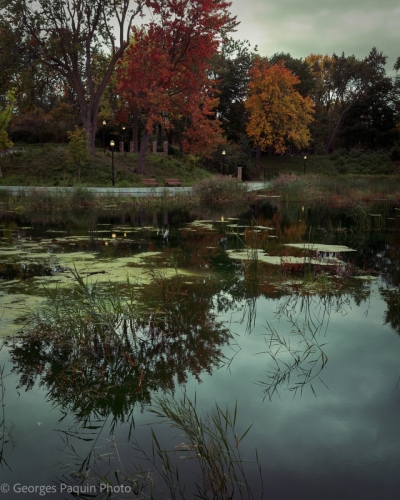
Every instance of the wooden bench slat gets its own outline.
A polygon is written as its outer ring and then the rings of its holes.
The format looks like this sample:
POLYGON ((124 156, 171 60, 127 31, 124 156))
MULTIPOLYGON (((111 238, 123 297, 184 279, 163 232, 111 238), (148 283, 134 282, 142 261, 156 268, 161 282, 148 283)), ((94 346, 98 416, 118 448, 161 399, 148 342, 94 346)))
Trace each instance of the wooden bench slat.
POLYGON ((156 179, 141 179, 141 182, 146 185, 149 186, 158 186, 158 181, 157 183, 156 179))
POLYGON ((165 179, 165 185, 168 186, 181 186, 181 181, 180 183, 179 179, 165 179))

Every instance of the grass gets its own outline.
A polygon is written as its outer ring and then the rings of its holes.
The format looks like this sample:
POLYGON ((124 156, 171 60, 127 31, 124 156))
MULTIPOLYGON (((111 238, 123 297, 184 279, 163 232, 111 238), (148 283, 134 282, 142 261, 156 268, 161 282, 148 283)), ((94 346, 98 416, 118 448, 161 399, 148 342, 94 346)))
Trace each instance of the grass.
POLYGON ((268 170, 272 169, 284 174, 295 174, 299 176, 310 175, 336 176, 341 175, 399 175, 400 172, 399 165, 391 160, 390 153, 377 151, 365 152, 358 150, 344 151, 346 150, 339 150, 329 155, 307 155, 306 161, 303 156, 274 156, 266 155, 261 157, 261 164, 257 175, 257 170, 253 165, 250 169, 251 176, 255 176, 263 179, 264 173, 268 174, 268 170))
POLYGON ((162 210, 185 209, 197 207, 199 204, 199 200, 198 196, 192 195, 170 195, 167 193, 163 196, 134 197, 127 195, 120 195, 118 191, 104 194, 96 194, 83 187, 77 187, 72 190, 64 190, 61 188, 56 192, 42 191, 34 188, 29 192, 21 192, 16 195, 12 194, 6 190, 0 190, 0 209, 14 211, 19 214, 51 213, 55 214, 59 213, 62 219, 62 213, 75 211, 81 209, 100 209, 108 207, 112 207, 116 209, 140 210, 162 210))
MULTIPOLYGON (((12 432, 14 425, 8 426, 6 424, 5 403, 5 399, 6 389, 4 380, 9 374, 4 373, 5 366, 1 364, 0 369, 0 467, 2 468, 7 467, 10 471, 11 469, 5 457, 5 446, 10 442, 13 448, 15 446, 13 438, 12 432)), ((3 347, 4 344, 0 346, 0 352, 3 347)))
MULTIPOLYGON (((16 153, 2 158, 2 165, 3 177, 0 181, 0 185, 20 185, 73 187, 74 186, 100 186, 111 187, 112 160, 111 152, 107 151, 105 155, 103 150, 98 148, 95 157, 82 169, 80 179, 78 179, 77 167, 72 164, 68 157, 68 148, 66 144, 45 144, 43 148, 39 145, 33 145, 21 146, 16 153)), ((116 187, 123 187, 142 186, 141 178, 146 177, 156 178, 160 186, 164 185, 164 178, 179 178, 183 186, 190 186, 211 175, 206 171, 195 166, 190 156, 179 158, 148 153, 146 163, 144 176, 140 176, 132 171, 136 166, 137 154, 114 152, 115 180, 116 187)))
MULTIPOLYGON (((77 167, 72 164, 68 157, 68 144, 54 144, 48 143, 43 146, 32 144, 27 145, 19 144, 14 145, 19 149, 15 154, 0 158, 3 177, 0 181, 0 185, 25 185, 48 186, 111 186, 111 171, 112 163, 111 152, 104 153, 102 149, 98 147, 96 156, 82 170, 79 180, 77 167)), ((358 150, 351 151, 337 151, 330 155, 310 155, 305 162, 302 156, 279 156, 265 155, 261 157, 261 164, 259 168, 255 167, 253 158, 249 158, 248 166, 244 168, 244 178, 248 180, 262 180, 270 177, 271 171, 286 174, 307 175, 337 176, 344 175, 399 175, 399 163, 391 161, 390 152, 362 152, 358 150)), ((191 186, 210 176, 210 172, 197 166, 199 162, 191 155, 166 156, 147 153, 145 172, 143 176, 133 173, 137 160, 137 154, 114 152, 116 187, 141 186, 141 178, 146 177, 155 178, 160 185, 164 185, 164 178, 179 178, 183 186, 191 186)), ((225 158, 228 165, 230 158, 225 158)))
MULTIPOLYGON (((130 464, 128 468, 121 460, 117 443, 111 438, 111 445, 105 449, 98 447, 94 449, 89 458, 82 459, 67 438, 66 443, 71 451, 68 458, 72 461, 68 464, 58 463, 60 468, 68 469, 71 475, 71 482, 83 483, 96 482, 99 486, 108 484, 112 493, 114 483, 128 487, 135 494, 135 498, 168 498, 173 499, 200 498, 205 500, 254 499, 262 499, 264 486, 261 468, 256 449, 254 462, 249 462, 242 457, 240 447, 242 441, 251 429, 252 425, 248 426, 239 437, 236 428, 238 408, 236 403, 232 413, 228 408, 223 409, 216 403, 211 410, 199 412, 196 407, 196 399, 190 400, 184 391, 182 398, 168 393, 155 399, 153 408, 149 412, 157 417, 158 423, 165 423, 179 431, 178 439, 179 444, 168 449, 163 446, 155 431, 151 427, 151 451, 145 451, 135 438, 132 443, 134 451, 138 454, 135 462, 130 464), (255 466, 259 477, 258 485, 248 479, 249 465, 255 466)), ((63 480, 67 480, 67 475, 63 474, 63 480)))
POLYGON ((300 201, 310 204, 329 204, 337 207, 350 205, 354 203, 367 202, 379 200, 400 201, 400 177, 392 175, 368 176, 348 176, 328 177, 312 175, 305 177, 301 177, 294 174, 280 174, 272 183, 272 190, 282 196, 283 201, 288 202, 300 201))

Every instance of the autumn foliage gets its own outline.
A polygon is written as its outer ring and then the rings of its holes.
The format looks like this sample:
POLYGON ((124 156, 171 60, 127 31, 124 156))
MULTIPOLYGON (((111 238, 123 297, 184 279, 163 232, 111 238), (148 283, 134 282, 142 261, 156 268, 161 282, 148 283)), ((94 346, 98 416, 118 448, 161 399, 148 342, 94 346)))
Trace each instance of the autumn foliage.
POLYGON ((299 78, 286 68, 282 62, 272 65, 268 65, 267 61, 257 57, 249 73, 250 81, 248 88, 249 95, 245 104, 249 119, 246 130, 248 135, 259 148, 264 151, 271 146, 279 153, 284 153, 289 144, 301 148, 306 147, 311 139, 308 127, 312 120, 313 108, 313 101, 308 97, 302 97, 295 89, 295 85, 299 83, 299 78))
POLYGON ((153 21, 141 29, 134 27, 131 43, 119 65, 118 72, 118 90, 127 110, 138 109, 145 118, 145 131, 142 143, 158 123, 167 130, 173 129, 178 121, 183 124, 182 145, 184 151, 194 153, 201 152, 205 154, 210 153, 222 139, 219 122, 213 118, 218 99, 215 93, 215 85, 208 77, 207 71, 212 54, 218 51, 221 34, 224 30, 232 29, 235 22, 228 12, 229 3, 218 0, 172 0, 161 2, 149 2, 154 14, 153 21))

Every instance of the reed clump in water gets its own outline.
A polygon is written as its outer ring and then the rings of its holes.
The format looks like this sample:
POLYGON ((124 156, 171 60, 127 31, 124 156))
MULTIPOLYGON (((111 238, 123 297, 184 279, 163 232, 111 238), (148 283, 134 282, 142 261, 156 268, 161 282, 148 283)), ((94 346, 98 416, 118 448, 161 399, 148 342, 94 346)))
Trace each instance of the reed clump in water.
POLYGON ((70 449, 69 459, 73 461, 67 465, 59 463, 60 468, 68 469, 71 475, 71 482, 106 484, 112 486, 114 484, 130 486, 139 498, 168 498, 172 499, 201 498, 205 500, 254 499, 262 499, 264 490, 262 471, 257 452, 255 449, 255 460, 251 462, 244 459, 241 454, 241 443, 252 427, 248 426, 240 436, 237 432, 236 427, 238 408, 236 403, 232 413, 228 408, 224 410, 216 403, 212 409, 199 412, 196 406, 196 396, 193 403, 184 392, 181 397, 175 397, 170 393, 155 399, 153 408, 149 412, 156 416, 160 423, 164 423, 179 431, 179 444, 172 447, 165 448, 156 432, 151 428, 151 451, 145 451, 136 439, 132 442, 137 460, 129 465, 129 469, 122 463, 116 441, 111 438, 112 446, 106 449, 98 447, 93 450, 89 457, 81 458, 67 438, 66 442, 70 449), (253 468, 256 468, 256 482, 254 473, 253 468))

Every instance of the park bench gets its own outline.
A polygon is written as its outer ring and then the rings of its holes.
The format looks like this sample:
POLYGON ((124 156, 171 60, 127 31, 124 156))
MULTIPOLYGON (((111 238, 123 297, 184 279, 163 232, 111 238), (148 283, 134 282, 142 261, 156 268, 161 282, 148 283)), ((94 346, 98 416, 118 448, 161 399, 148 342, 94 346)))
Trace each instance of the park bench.
POLYGON ((144 184, 146 186, 152 186, 157 187, 158 185, 156 179, 141 179, 142 184, 144 184))
POLYGON ((180 183, 179 179, 165 179, 165 185, 168 186, 172 187, 173 186, 181 186, 181 181, 180 183))

